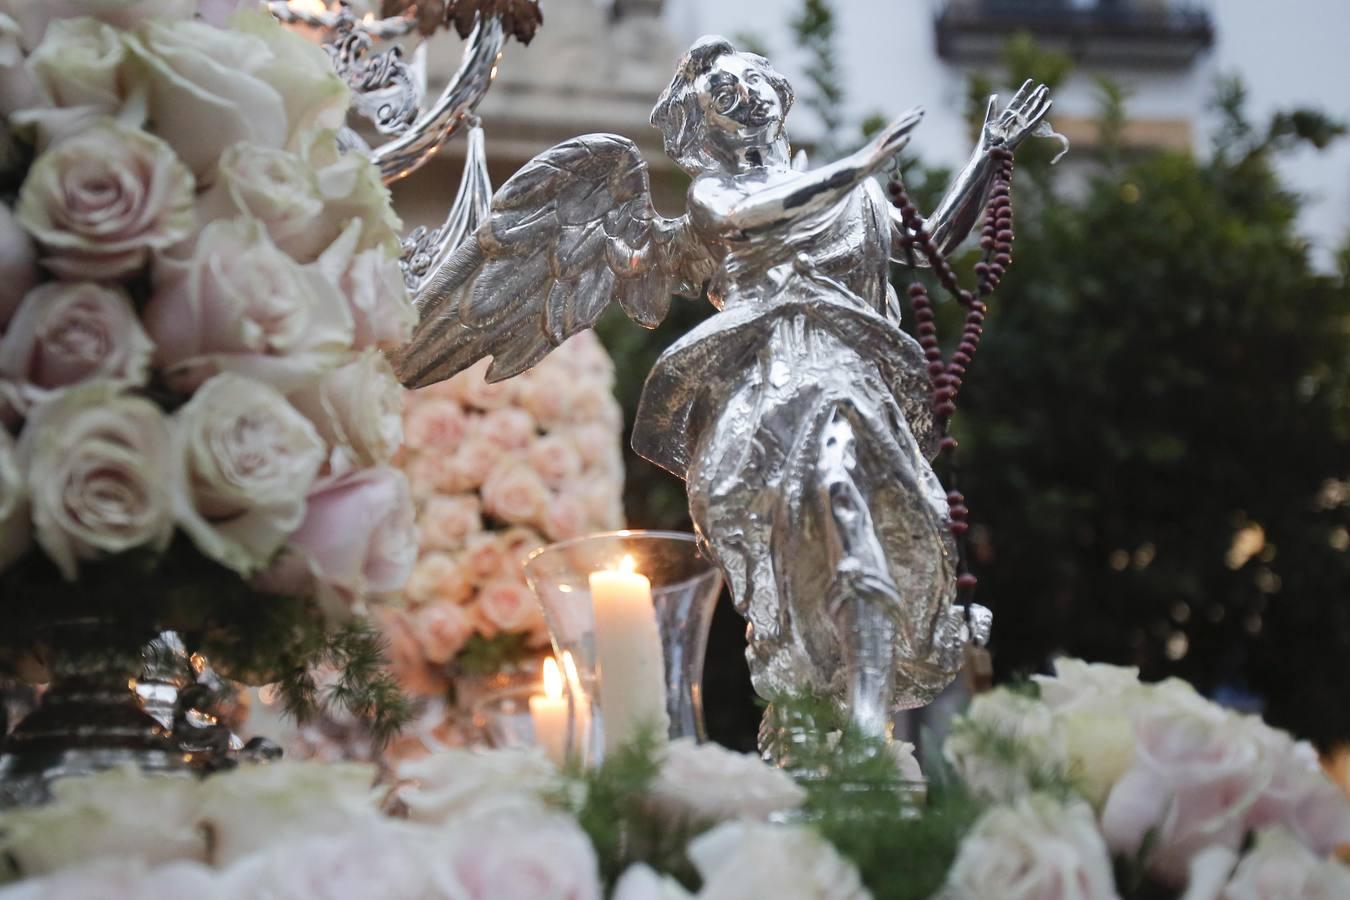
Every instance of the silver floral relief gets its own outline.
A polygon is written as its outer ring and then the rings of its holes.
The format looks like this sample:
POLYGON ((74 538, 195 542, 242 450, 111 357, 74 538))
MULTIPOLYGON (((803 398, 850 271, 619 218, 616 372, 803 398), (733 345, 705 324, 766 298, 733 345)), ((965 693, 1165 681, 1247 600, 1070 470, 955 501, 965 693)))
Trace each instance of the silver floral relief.
POLYGON ((374 50, 374 40, 368 32, 358 27, 361 21, 344 5, 339 10, 331 27, 329 40, 324 45, 332 60, 335 71, 351 88, 352 108, 371 123, 381 134, 392 135, 402 134, 414 123, 421 109, 423 79, 415 77, 410 67, 403 59, 403 47, 396 45, 381 51, 374 50))
MULTIPOLYGON (((907 112, 852 155, 810 171, 794 167, 783 130, 792 88, 765 60, 712 36, 691 47, 651 115, 669 154, 691 177, 686 216, 666 220, 652 209, 646 166, 631 141, 614 135, 587 135, 547 150, 501 186, 478 230, 428 272, 418 298, 421 320, 410 343, 391 355, 397 374, 411 387, 435 383, 491 355, 491 381, 528 369, 567 337, 594 324, 613 301, 638 323, 652 328, 663 318, 672 293, 707 297, 720 310, 663 352, 646 381, 632 440, 637 453, 687 480, 691 514, 705 552, 726 571, 737 607, 749 622, 747 655, 756 689, 767 699, 806 692, 831 698, 862 732, 886 738, 894 711, 928 702, 956 676, 967 639, 987 637, 988 611, 956 605, 955 554, 944 491, 930 465, 936 446, 926 361, 918 344, 899 328, 899 305, 889 282, 890 258, 906 227, 875 184, 922 119, 922 111, 907 112)), ((994 103, 978 144, 927 225, 944 252, 965 238, 985 202, 992 179, 991 151, 1015 147, 1038 127, 1050 108, 1045 89, 1026 85, 998 116, 994 103)))

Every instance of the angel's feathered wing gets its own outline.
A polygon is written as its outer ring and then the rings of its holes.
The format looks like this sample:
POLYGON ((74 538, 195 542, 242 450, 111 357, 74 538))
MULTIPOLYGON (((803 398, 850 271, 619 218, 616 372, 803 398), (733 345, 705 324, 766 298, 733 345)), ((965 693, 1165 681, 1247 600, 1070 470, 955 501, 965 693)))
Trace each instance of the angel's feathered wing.
POLYGON ((494 357, 486 377, 493 382, 516 375, 534 365, 567 338, 594 325, 613 299, 629 316, 644 327, 655 327, 664 318, 673 292, 696 298, 715 267, 711 256, 689 229, 687 218, 664 219, 652 207, 647 167, 634 142, 612 134, 593 134, 571 139, 541 154, 510 178, 493 197, 489 217, 429 280, 418 301, 420 321, 410 341, 389 356, 402 383, 417 388, 446 379, 486 356, 494 357))

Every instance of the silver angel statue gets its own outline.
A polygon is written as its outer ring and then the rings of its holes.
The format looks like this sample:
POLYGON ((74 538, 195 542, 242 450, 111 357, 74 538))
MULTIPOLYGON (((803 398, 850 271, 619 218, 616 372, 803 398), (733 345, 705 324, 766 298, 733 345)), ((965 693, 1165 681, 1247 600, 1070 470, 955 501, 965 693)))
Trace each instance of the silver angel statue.
MULTIPOLYGON (((707 296, 718 311, 662 354, 645 386, 633 437, 635 451, 686 480, 691 513, 704 548, 727 573, 737 607, 749 622, 748 656, 756 689, 765 698, 801 693, 832 697, 863 732, 885 737, 894 711, 926 703, 956 675, 969 631, 965 610, 955 605, 955 561, 944 492, 929 463, 936 451, 925 359, 917 343, 899 329, 900 310, 887 273, 905 227, 872 176, 887 169, 923 116, 917 109, 894 121, 860 151, 809 172, 793 168, 783 125, 794 96, 787 81, 761 56, 739 51, 723 38, 704 37, 688 51, 650 117, 671 157, 692 178, 684 217, 665 219, 653 209, 646 165, 632 141, 611 134, 586 135, 556 146, 528 163, 495 194, 487 222, 434 273, 421 302, 421 321, 412 340, 392 357, 401 379, 413 388, 437 382, 490 355, 489 381, 508 378, 535 364, 570 335, 592 326, 614 299, 639 324, 654 328, 666 313, 672 295, 707 296)), ((1001 112, 992 97, 979 145, 926 226, 939 249, 951 249, 967 235, 983 207, 993 175, 992 150, 1015 147, 1038 127, 1051 106, 1045 88, 1027 84, 1001 112)))

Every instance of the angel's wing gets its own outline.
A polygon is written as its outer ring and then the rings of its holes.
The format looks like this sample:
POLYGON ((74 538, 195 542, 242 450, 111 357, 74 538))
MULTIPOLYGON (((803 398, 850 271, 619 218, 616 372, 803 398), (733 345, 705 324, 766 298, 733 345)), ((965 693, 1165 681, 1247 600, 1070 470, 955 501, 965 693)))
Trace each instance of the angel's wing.
POLYGON ((630 317, 645 327, 656 327, 667 312, 672 292, 696 298, 714 270, 714 261, 688 227, 687 217, 670 220, 657 215, 652 205, 647 167, 634 142, 612 134, 590 134, 562 143, 541 154, 510 178, 493 198, 488 219, 431 277, 419 299, 420 321, 410 342, 389 355, 402 383, 414 388, 444 380, 489 354, 494 358, 486 376, 490 382, 508 378, 531 367, 567 338, 594 325, 615 298, 630 317))

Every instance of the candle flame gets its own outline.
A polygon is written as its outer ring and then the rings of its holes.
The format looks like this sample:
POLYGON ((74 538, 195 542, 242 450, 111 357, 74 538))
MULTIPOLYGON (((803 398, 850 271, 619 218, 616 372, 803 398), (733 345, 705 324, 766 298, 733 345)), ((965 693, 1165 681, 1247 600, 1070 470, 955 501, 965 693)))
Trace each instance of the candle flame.
POLYGON ((563 679, 557 662, 552 656, 544 659, 543 674, 544 694, 551 700, 561 699, 563 695, 563 679))
POLYGON ((574 658, 570 651, 564 651, 562 661, 568 684, 570 689, 576 697, 582 696, 579 674, 574 658))
POLYGON ((619 563, 617 570, 626 573, 632 573, 636 572, 636 562, 631 554, 626 554, 619 563))

